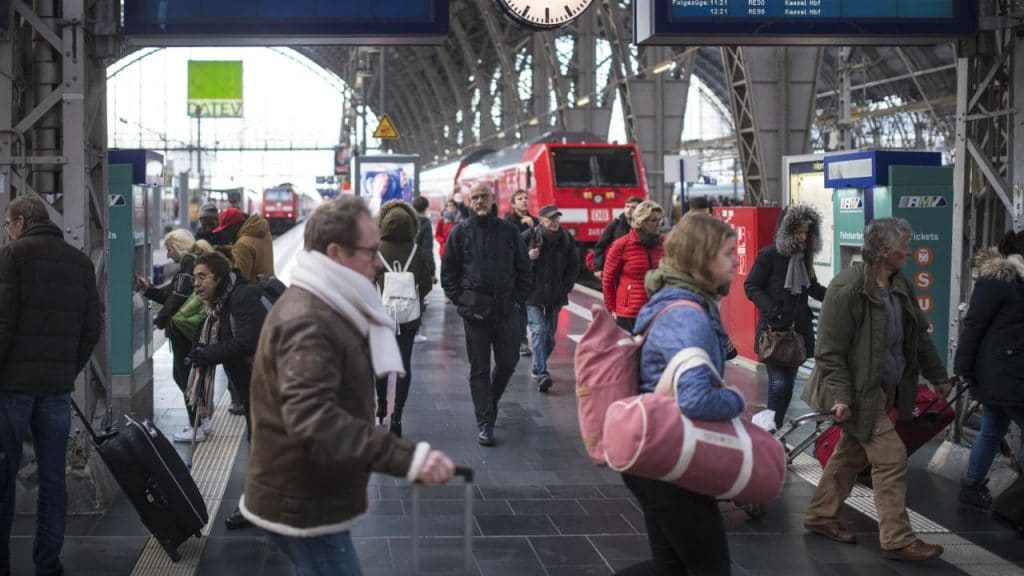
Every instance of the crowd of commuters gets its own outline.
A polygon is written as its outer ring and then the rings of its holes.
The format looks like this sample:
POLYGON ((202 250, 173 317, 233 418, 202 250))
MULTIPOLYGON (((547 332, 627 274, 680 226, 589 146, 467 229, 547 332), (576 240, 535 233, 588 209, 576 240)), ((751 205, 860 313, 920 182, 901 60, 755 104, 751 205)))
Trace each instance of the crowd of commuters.
MULTIPOLYGON (((267 531, 301 574, 360 574, 350 530, 367 508, 366 488, 372 471, 426 483, 444 483, 455 469, 445 453, 402 437, 402 415, 412 387, 412 351, 422 318, 397 323, 380 300, 387 271, 409 272, 421 302, 439 276, 446 299, 462 319, 470 370, 468 377, 479 445, 494 446, 499 404, 521 356, 532 355, 531 376, 542 394, 555 386, 549 364, 561 312, 579 275, 580 256, 555 204, 531 214, 526 191, 515 192, 503 219, 496 214, 494 190, 482 181, 448 203, 433 225, 426 200, 387 202, 375 221, 361 198, 347 196, 319 207, 309 219, 289 288, 271 308, 258 282, 274 273, 272 240, 265 219, 231 208, 201 207, 199 231, 172 230, 163 238, 168 258, 179 264, 178 273, 166 287, 135 278, 145 297, 163 305, 155 320, 171 342, 174 380, 185 396, 190 425, 173 439, 202 442, 209 436, 216 366, 224 367, 250 442, 244 496, 226 522, 230 529, 254 524, 267 531), (434 241, 442 264, 435 270, 434 241), (395 390, 389 411, 389 383, 395 390)), ((895 408, 902 420, 912 417, 919 376, 927 379, 940 395, 948 395, 951 385, 904 269, 913 233, 905 219, 877 218, 863 230, 862 262, 855 262, 824 286, 817 281, 812 259, 822 246, 822 216, 810 205, 796 203, 780 212, 773 242, 759 252, 743 288, 761 317, 756 331, 794 330, 816 361, 801 398, 815 410, 830 411, 844 432, 803 517, 807 531, 846 544, 857 539, 838 519, 859 472, 870 466, 883 555, 916 562, 940 556, 943 548, 918 539, 907 518, 907 452, 888 414, 895 408), (808 298, 823 301, 816 339, 808 298)), ((7 426, 0 435, 0 537, 0 576, 6 576, 15 474, 25 431, 33 429, 41 489, 34 558, 38 574, 58 575, 65 520, 64 458, 70 426, 70 394, 100 335, 100 309, 92 263, 64 241, 41 200, 18 197, 5 210, 5 228, 13 242, 0 250, 0 411, 7 426), (60 322, 40 315, 69 310, 60 322)), ((586 263, 602 281, 604 304, 624 330, 647 334, 640 352, 640 392, 653 392, 671 358, 684 348, 700 348, 711 362, 681 371, 674 383, 679 410, 687 418, 716 421, 737 418, 747 405, 737 389, 715 385, 711 370, 722 374, 734 350, 717 305, 729 292, 738 264, 734 229, 708 213, 708 203, 692 197, 682 218, 664 235, 664 209, 655 202, 629 197, 622 214, 609 223, 586 263), (668 308, 683 299, 698 305, 668 308)), ((974 446, 959 500, 983 508, 992 504, 985 477, 1011 420, 1024 425, 1023 366, 1004 350, 1024 347, 1024 235, 1009 233, 997 247, 980 252, 975 261, 979 274, 953 371, 985 404, 981 436, 974 446)), ((732 561, 717 500, 660 480, 623 474, 623 481, 642 508, 652 559, 618 574, 730 574, 732 561)), ((793 395, 798 368, 768 363, 768 406, 780 428, 793 395)))

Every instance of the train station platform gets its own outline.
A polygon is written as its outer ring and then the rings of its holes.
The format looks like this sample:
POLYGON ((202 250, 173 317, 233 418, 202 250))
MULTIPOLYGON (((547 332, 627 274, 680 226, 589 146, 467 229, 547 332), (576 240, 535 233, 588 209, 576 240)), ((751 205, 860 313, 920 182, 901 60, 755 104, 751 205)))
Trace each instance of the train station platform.
MULTIPOLYGON (((405 437, 425 440, 476 471, 473 573, 483 576, 603 576, 650 557, 642 514, 617 474, 592 465, 582 449, 577 426, 573 357, 575 342, 585 329, 595 296, 579 289, 560 318, 557 346, 550 363, 555 385, 547 395, 539 392, 529 377, 529 358, 522 358, 500 407, 496 431, 497 447, 479 447, 467 380, 469 370, 461 320, 437 288, 430 295, 421 332, 427 339, 416 344, 413 357, 413 385, 403 421, 405 437)), ((806 533, 801 520, 821 468, 810 456, 801 457, 791 468, 782 498, 768 506, 766 516, 754 520, 728 502, 721 505, 728 532, 734 575, 1024 575, 1024 543, 1016 533, 983 514, 957 506, 958 484, 924 470, 934 445, 911 458, 909 505, 922 539, 947 546, 943 558, 915 565, 882 559, 870 488, 858 487, 841 517, 859 537, 857 545, 841 545, 806 533)), ((236 505, 243 486, 247 460, 242 419, 222 409, 216 414, 214 438, 199 446, 195 473, 209 505, 212 520, 201 539, 193 538, 182 547, 183 560, 173 565, 152 541, 128 502, 120 497, 102 517, 71 517, 63 556, 68 576, 180 575, 273 576, 292 574, 288 562, 259 528, 226 531, 223 520, 236 505)), ((411 487, 403 480, 375 474, 369 487, 370 510, 352 531, 365 576, 404 576, 409 574, 411 487)), ((423 574, 461 573, 462 488, 456 480, 449 486, 423 489, 423 574)), ((174 433, 187 423, 181 397, 170 376, 170 354, 165 346, 156 354, 156 422, 167 434, 174 433)), ((33 517, 18 517, 11 543, 14 575, 31 575, 33 517)), ((732 364, 725 377, 746 393, 751 413, 764 405, 766 385, 748 365, 732 364)), ((301 231, 295 229, 276 240, 278 271, 287 280, 290 259, 301 241, 301 231)), ((791 416, 808 410, 795 400, 791 416)), ((226 407, 221 380, 221 406, 226 407)))

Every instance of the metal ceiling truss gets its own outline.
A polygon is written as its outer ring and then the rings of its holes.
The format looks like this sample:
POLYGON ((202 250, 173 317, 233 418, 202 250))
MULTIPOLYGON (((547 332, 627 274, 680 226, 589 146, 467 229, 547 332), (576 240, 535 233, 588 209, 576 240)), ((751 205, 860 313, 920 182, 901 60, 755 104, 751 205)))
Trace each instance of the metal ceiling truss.
MULTIPOLYGON (((629 28, 622 30, 620 24, 623 19, 623 10, 618 0, 601 0, 599 5, 601 20, 606 38, 610 43, 612 54, 612 77, 619 95, 625 126, 626 136, 629 142, 637 142, 636 119, 633 108, 634 104, 630 87, 630 79, 633 75, 630 47, 629 28)), ((594 74, 595 70, 583 71, 589 74, 594 74)))
POLYGON ((724 70, 731 87, 730 99, 738 149, 741 161, 746 202, 755 205, 760 205, 766 197, 766 186, 761 149, 760 137, 754 112, 753 93, 743 49, 739 47, 721 47, 724 70))

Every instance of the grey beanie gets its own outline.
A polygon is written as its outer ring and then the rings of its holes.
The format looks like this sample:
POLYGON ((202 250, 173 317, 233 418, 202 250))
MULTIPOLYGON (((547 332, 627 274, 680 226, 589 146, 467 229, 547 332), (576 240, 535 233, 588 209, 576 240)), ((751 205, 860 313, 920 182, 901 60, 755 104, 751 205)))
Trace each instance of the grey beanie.
POLYGON ((211 203, 209 203, 202 206, 199 213, 199 218, 206 217, 219 217, 219 211, 216 205, 211 203))

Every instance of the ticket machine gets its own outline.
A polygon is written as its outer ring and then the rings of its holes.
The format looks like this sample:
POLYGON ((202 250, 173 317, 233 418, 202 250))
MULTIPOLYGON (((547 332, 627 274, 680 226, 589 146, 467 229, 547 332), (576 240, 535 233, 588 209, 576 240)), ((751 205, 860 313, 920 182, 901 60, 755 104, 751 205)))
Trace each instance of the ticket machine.
POLYGON ((941 357, 945 362, 949 345, 949 307, 952 253, 953 197, 953 168, 941 166, 941 154, 936 152, 900 151, 868 151, 829 153, 825 156, 826 187, 833 190, 834 248, 834 266, 837 273, 859 259, 865 225, 876 218, 897 217, 906 219, 912 226, 911 254, 903 271, 913 284, 921 308, 929 319, 929 329, 941 357))

